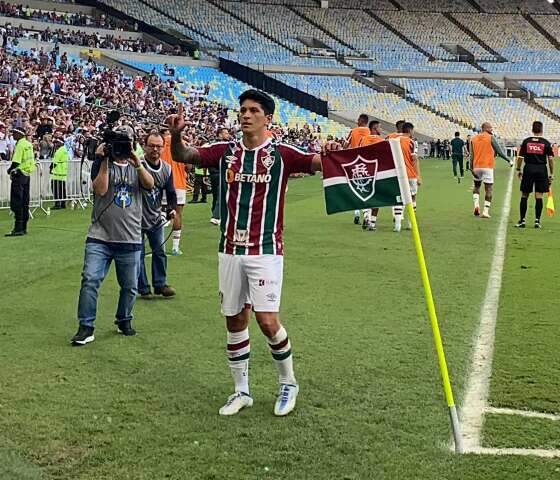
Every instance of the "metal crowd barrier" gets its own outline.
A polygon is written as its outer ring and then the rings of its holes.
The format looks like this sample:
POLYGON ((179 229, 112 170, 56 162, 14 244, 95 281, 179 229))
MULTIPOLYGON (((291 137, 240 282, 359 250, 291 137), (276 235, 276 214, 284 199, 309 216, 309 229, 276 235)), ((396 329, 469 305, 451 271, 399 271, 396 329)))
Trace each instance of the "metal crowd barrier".
MULTIPOLYGON (((92 187, 90 178, 91 164, 86 159, 83 163, 80 159, 73 159, 68 162, 68 174, 66 184, 66 195, 62 198, 56 200, 61 201, 70 202, 69 208, 74 206, 80 208, 85 208, 88 202, 91 202, 92 196, 92 187)), ((47 159, 38 161, 36 171, 32 174, 30 182, 30 209, 32 213, 38 209, 43 210, 45 213, 50 212, 50 207, 55 201, 51 186, 51 176, 49 170, 51 164, 51 160, 47 159)), ((0 209, 9 209, 10 201, 10 179, 7 171, 10 165, 8 162, 0 162, 0 209)))

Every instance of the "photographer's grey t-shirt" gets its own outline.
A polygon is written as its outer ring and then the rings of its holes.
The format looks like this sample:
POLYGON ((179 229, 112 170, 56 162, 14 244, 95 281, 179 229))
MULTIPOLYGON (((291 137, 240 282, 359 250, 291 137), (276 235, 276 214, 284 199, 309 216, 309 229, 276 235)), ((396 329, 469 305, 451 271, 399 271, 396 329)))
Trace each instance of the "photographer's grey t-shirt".
POLYGON ((166 189, 173 188, 172 183, 170 183, 172 173, 170 165, 165 162, 160 160, 160 164, 158 168, 154 168, 150 163, 146 162, 146 167, 154 179, 154 186, 152 190, 148 190, 142 189, 143 214, 142 227, 145 230, 149 230, 155 227, 164 225, 161 219, 161 213, 162 197, 163 193, 166 189))
MULTIPOLYGON (((129 164, 120 164, 109 162, 109 187, 107 193, 103 196, 95 195, 91 224, 87 236, 89 241, 108 243, 112 244, 141 246, 142 240, 141 228, 142 216, 142 195, 137 172, 134 167, 129 164)), ((92 166, 91 177, 93 181, 97 177, 103 160, 96 160, 92 166)))

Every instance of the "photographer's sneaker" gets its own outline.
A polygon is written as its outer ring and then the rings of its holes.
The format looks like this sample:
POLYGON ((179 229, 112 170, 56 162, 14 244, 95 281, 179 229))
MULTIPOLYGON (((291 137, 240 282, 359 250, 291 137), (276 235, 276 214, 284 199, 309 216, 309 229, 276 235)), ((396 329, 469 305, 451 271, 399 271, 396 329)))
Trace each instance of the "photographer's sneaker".
POLYGON ((542 226, 540 222, 540 220, 535 220, 534 228, 537 229, 543 228, 542 227, 542 226))
POLYGON ((216 225, 220 225, 220 219, 212 218, 210 219, 210 223, 213 223, 211 224, 218 226, 216 225))
POLYGON ((515 226, 515 228, 526 228, 526 224, 525 220, 520 220, 515 226))
POLYGON ((94 341, 95 340, 94 333, 94 328, 85 326, 84 325, 80 325, 77 333, 71 340, 72 345, 81 346, 85 345, 94 341))
POLYGON ((125 336, 134 336, 136 335, 136 331, 132 328, 131 323, 131 321, 127 320, 129 321, 120 321, 122 322, 115 321, 116 326, 117 324, 117 332, 125 336))
POLYGON ((298 394, 299 390, 299 386, 292 384, 281 384, 279 390, 276 402, 274 408, 274 415, 279 416, 285 416, 289 414, 295 407, 298 394))
POLYGON ((234 415, 244 408, 253 406, 253 401, 252 397, 248 394, 244 392, 236 392, 229 396, 225 404, 219 410, 219 414, 223 416, 229 416, 234 415))
POLYGON ((183 255, 183 252, 179 249, 172 249, 171 255, 174 256, 178 256, 183 255))
POLYGON ((172 297, 176 295, 176 291, 174 288, 167 285, 165 285, 161 287, 154 287, 154 295, 160 295, 167 298, 172 297))

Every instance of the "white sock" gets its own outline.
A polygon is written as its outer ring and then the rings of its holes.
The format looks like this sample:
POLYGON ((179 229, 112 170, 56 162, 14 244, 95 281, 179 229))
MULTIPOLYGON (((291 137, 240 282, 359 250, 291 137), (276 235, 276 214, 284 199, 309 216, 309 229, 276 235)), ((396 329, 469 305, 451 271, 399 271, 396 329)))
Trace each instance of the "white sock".
POLYGON ((396 230, 400 230, 401 228, 403 216, 403 207, 401 206, 395 206, 397 207, 393 207, 393 213, 394 217, 395 227, 396 230))
POLYGON ((293 366, 293 358, 291 350, 291 344, 285 329, 282 325, 276 334, 276 335, 267 339, 270 350, 279 375, 279 383, 286 384, 297 384, 294 373, 293 366))
POLYGON ((182 230, 173 230, 172 237, 172 249, 175 250, 179 250, 180 244, 181 234, 182 230))
POLYGON ((250 352, 249 331, 247 327, 245 330, 238 332, 227 332, 227 352, 228 360, 235 387, 235 392, 243 392, 249 394, 249 372, 248 372, 250 352))
POLYGON ((377 216, 371 215, 371 223, 375 225, 377 220, 377 216))
POLYGON ((364 209, 363 212, 363 217, 365 222, 368 223, 370 222, 371 218, 371 210, 369 209, 364 209))
POLYGON ((360 215, 360 210, 356 210, 355 209, 354 214, 355 217, 359 217, 360 215))
POLYGON ((491 202, 489 201, 485 201, 484 204, 484 212, 485 214, 489 214, 490 209, 491 205, 491 202))
POLYGON ((473 197, 474 208, 479 208, 480 206, 479 201, 480 195, 474 192, 473 197))

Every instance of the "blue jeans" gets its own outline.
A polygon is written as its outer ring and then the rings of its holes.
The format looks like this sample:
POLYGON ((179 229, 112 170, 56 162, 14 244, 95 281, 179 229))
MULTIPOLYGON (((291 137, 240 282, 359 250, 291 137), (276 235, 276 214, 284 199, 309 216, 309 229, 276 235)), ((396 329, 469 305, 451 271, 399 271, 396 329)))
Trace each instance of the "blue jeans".
MULTIPOLYGON (((144 230, 143 233, 148 239, 150 247, 152 251, 152 281, 155 289, 159 289, 166 285, 167 258, 165 253, 164 244, 164 227, 161 226, 151 230, 144 230)), ((145 248, 143 243, 139 268, 138 283, 138 289, 139 293, 144 294, 150 292, 150 285, 147 276, 145 265, 145 248)))
POLYGON ((111 263, 114 259, 117 278, 120 288, 120 293, 116 316, 116 322, 129 321, 133 318, 132 311, 135 303, 137 290, 138 267, 141 254, 140 250, 131 251, 116 249, 108 245, 99 243, 86 243, 84 263, 78 308, 78 320, 81 325, 93 327, 96 318, 98 293, 100 285, 107 275, 111 263))

